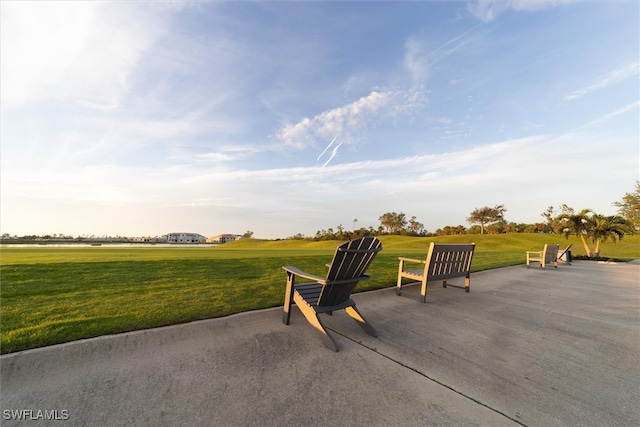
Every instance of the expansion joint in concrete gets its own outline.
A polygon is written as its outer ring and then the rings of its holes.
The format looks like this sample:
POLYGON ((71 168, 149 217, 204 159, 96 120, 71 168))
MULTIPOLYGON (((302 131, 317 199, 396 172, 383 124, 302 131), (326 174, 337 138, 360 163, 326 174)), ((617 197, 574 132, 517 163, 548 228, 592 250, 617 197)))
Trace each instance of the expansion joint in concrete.
POLYGON ((333 329, 327 328, 333 332, 377 354, 402 367, 410 370, 427 379, 428 380, 448 389, 461 396, 496 413, 497 413, 519 425, 526 427, 526 424, 519 420, 468 395, 424 373, 417 369, 410 366, 387 355, 382 353, 375 348, 367 345, 360 341, 356 340, 333 329))

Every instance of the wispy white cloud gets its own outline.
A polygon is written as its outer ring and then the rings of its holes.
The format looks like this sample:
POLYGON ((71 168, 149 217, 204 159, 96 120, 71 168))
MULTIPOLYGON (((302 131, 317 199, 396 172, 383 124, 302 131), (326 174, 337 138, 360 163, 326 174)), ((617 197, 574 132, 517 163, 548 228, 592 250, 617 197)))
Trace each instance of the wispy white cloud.
POLYGON ((565 100, 572 101, 583 97, 593 92, 606 88, 631 77, 637 77, 640 72, 640 62, 635 62, 611 71, 604 75, 599 77, 596 82, 580 89, 575 90, 565 97, 565 100))
POLYGON ((85 2, 78 4, 69 3, 62 5, 51 2, 5 2, 2 7, 1 49, 3 58, 1 72, 3 92, 2 99, 4 108, 23 104, 36 97, 62 79, 65 72, 84 49, 83 41, 91 31, 91 26, 99 7, 98 2, 85 2))
POLYGON ((346 105, 320 113, 312 118, 304 118, 296 123, 283 126, 275 137, 289 148, 304 149, 314 144, 316 138, 326 138, 334 135, 344 144, 356 144, 361 141, 360 134, 378 119, 389 119, 402 115, 406 115, 423 105, 423 92, 421 88, 404 91, 400 90, 394 91, 373 91, 368 95, 346 105))
MULTIPOLYGON (((41 155, 34 154, 32 161, 34 165, 42 164, 48 168, 55 167, 65 168, 80 164, 103 164, 113 162, 128 163, 131 156, 136 156, 139 163, 143 165, 152 164, 163 165, 191 158, 196 161, 232 160, 248 155, 251 149, 238 147, 226 148, 217 142, 206 142, 214 136, 223 137, 239 129, 239 123, 232 119, 227 120, 211 118, 207 106, 165 118, 139 117, 122 117, 122 115, 83 115, 76 117, 73 123, 65 123, 66 129, 52 129, 45 135, 37 132, 32 143, 41 155), (193 140, 200 140, 203 145, 190 147, 193 140), (141 150, 147 150, 143 155, 141 150), (209 150, 209 154, 202 153, 209 150)), ((15 169, 13 165, 7 164, 8 169, 15 169)))
POLYGON ((413 81, 424 81, 428 76, 429 66, 431 65, 428 60, 429 47, 427 42, 422 38, 414 37, 407 39, 404 45, 404 66, 408 71, 413 81))
MULTIPOLYGON (((485 24, 481 23, 469 29, 434 48, 431 40, 425 36, 415 35, 406 40, 404 46, 404 65, 410 74, 414 82, 423 82, 428 78, 429 72, 429 67, 446 57, 467 46, 477 41, 477 30, 485 24)), ((455 85, 459 81, 451 80, 450 82, 455 85)))
MULTIPOLYGON (((133 235, 183 230, 204 233, 256 231, 256 237, 283 237, 298 232, 308 233, 359 217, 359 226, 377 226, 380 213, 393 210, 415 215, 429 228, 465 223, 464 217, 473 207, 506 203, 509 219, 534 222, 548 205, 566 203, 577 208, 611 209, 612 188, 621 188, 637 179, 637 109, 631 78, 638 75, 638 62, 584 83, 575 83, 575 74, 562 63, 545 59, 544 73, 517 73, 523 59, 548 51, 548 39, 537 37, 550 15, 518 25, 486 25, 502 13, 554 7, 563 1, 479 1, 469 5, 479 19, 470 25, 460 15, 460 3, 443 2, 435 9, 431 2, 406 2, 393 16, 382 14, 389 6, 358 9, 340 2, 320 2, 312 8, 278 2, 200 3, 197 10, 182 10, 194 2, 44 2, 10 1, 2 4, 2 203, 2 226, 15 233, 87 232, 133 235), (567 191, 567 184, 605 164, 617 166, 593 181, 588 193, 567 191), (549 92, 536 89, 540 87, 565 87, 567 101, 581 100, 580 109, 565 110, 574 104, 549 105, 549 92), (371 153, 355 152, 371 140, 371 153), (574 131, 561 136, 557 126, 574 131), (604 90, 619 82, 619 91, 604 90), (395 37, 379 28, 386 25, 395 37), (525 139, 496 140, 534 135, 525 139)), ((557 50, 578 69, 593 69, 595 62, 615 64, 633 45, 634 23, 626 5, 608 13, 607 29, 624 20, 616 31, 588 31, 602 20, 602 5, 551 16, 555 26, 543 30, 558 43, 557 50), (583 54, 585 48, 600 51, 598 58, 583 54)))
POLYGON ((101 110, 109 110, 117 107, 121 96, 129 90, 131 73, 144 52, 165 33, 159 17, 152 8, 145 11, 145 19, 139 19, 139 14, 131 10, 137 5, 125 3, 111 4, 99 2, 4 2, 2 9, 2 108, 10 108, 24 105, 30 102, 52 99, 63 99, 101 110))
POLYGON ((604 115, 593 120, 579 127, 578 130, 584 129, 607 121, 613 118, 639 108, 640 106, 640 101, 635 101, 615 110, 605 114, 604 115))
MULTIPOLYGON (((195 161, 198 163, 205 163, 213 165, 219 168, 223 165, 248 158, 265 150, 265 147, 254 145, 255 146, 235 145, 216 145, 215 151, 207 151, 209 152, 195 154, 195 161)), ((184 152, 177 155, 173 155, 172 160, 180 162, 189 161, 193 159, 193 153, 188 152, 184 152)))
POLYGON ((219 163, 218 162, 230 161, 234 159, 234 157, 226 153, 220 152, 209 152, 208 153, 196 154, 196 160, 219 163))
POLYGON ((467 8, 472 15, 484 22, 489 22, 495 19, 501 14, 508 10, 525 11, 535 11, 542 10, 557 6, 561 4, 568 4, 578 2, 582 0, 491 0, 473 0, 467 2, 467 8))
MULTIPOLYGON (((84 167, 58 172, 37 171, 11 177, 11 183, 3 182, 3 215, 10 219, 18 212, 11 208, 13 200, 28 198, 38 202, 44 211, 48 205, 62 203, 84 205, 78 212, 100 218, 117 207, 144 212, 149 218, 136 220, 131 226, 131 235, 157 232, 156 216, 171 224, 165 217, 179 208, 182 219, 191 217, 193 208, 198 211, 196 222, 187 224, 190 228, 206 234, 228 226, 252 229, 258 237, 282 237, 297 232, 312 233, 317 229, 334 226, 357 214, 363 226, 377 226, 377 215, 390 210, 402 211, 416 216, 431 230, 446 225, 466 224, 463 216, 475 207, 500 203, 505 203, 511 220, 536 222, 545 206, 565 203, 579 208, 588 207, 601 211, 611 206, 593 205, 594 200, 611 200, 610 182, 633 179, 637 172, 637 161, 631 157, 620 159, 617 153, 638 143, 626 138, 609 140, 605 148, 597 137, 578 132, 559 135, 545 135, 499 142, 473 148, 442 153, 303 167, 263 169, 212 169, 204 165, 188 165, 163 169, 116 166, 84 167), (562 182, 569 182, 586 171, 595 170, 610 162, 616 162, 616 172, 604 178, 587 193, 567 192, 562 182), (261 219, 251 217, 244 226, 241 220, 260 205, 261 219), (539 152, 553 152, 555 156, 540 156, 539 152), (552 174, 541 174, 540 170, 552 170, 552 174), (305 225, 297 220, 297 216, 304 217, 305 225), (365 220, 365 212, 373 217, 365 220)), ((48 232, 56 232, 56 221, 47 221, 48 232)))

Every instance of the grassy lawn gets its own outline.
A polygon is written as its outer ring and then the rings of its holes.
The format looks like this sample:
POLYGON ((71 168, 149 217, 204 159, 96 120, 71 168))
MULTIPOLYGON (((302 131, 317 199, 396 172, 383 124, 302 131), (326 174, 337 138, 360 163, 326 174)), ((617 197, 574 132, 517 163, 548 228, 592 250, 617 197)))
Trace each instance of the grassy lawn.
MULTIPOLYGON (((214 247, 28 247, 3 247, 0 251, 0 314, 1 352, 6 353, 102 335, 223 316, 240 312, 283 305, 285 276, 280 266, 287 264, 323 276, 326 272, 324 265, 329 262, 338 242, 266 241, 252 239, 214 247)), ((359 283, 357 292, 395 286, 398 256, 425 257, 429 242, 458 243, 476 242, 477 246, 471 271, 477 271, 525 263, 524 251, 542 249, 543 243, 559 243, 562 249, 571 242, 573 255, 585 255, 579 240, 548 235, 509 234, 492 236, 473 235, 432 238, 411 238, 399 236, 383 236, 383 249, 369 269, 372 279, 359 283)), ((628 236, 618 244, 606 243, 601 250, 603 256, 626 260, 640 258, 640 236, 628 236)))

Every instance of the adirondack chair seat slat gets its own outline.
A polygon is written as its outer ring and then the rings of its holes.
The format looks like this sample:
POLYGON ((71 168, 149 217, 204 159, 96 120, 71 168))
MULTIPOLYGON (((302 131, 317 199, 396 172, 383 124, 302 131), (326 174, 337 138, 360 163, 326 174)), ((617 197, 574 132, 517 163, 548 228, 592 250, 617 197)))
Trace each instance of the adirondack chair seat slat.
POLYGON ((470 272, 473 255, 475 248, 475 244, 439 244, 432 242, 430 246, 425 260, 403 257, 398 257, 399 263, 396 294, 401 296, 402 283, 402 279, 405 278, 421 282, 421 294, 423 302, 426 302, 426 294, 429 281, 438 280, 442 280, 443 287, 447 287, 447 279, 459 277, 465 277, 465 291, 469 293, 470 287, 470 272), (406 264, 424 264, 424 268, 420 269, 411 269, 405 268, 406 264))
POLYGON ((323 313, 335 311, 346 308, 348 306, 356 304, 349 298, 341 303, 328 306, 319 306, 318 303, 323 286, 318 284, 308 284, 304 285, 295 285, 294 288, 299 294, 300 298, 295 304, 305 304, 317 313, 323 313))
POLYGON ((307 320, 321 335, 326 346, 334 351, 338 351, 338 345, 324 326, 318 314, 331 312, 343 309, 370 335, 377 336, 377 332, 363 317, 356 307, 355 303, 350 297, 358 282, 370 278, 365 272, 377 254, 382 248, 381 242, 377 238, 371 237, 364 237, 347 242, 338 247, 331 263, 327 264, 328 272, 325 278, 306 273, 292 266, 284 266, 287 276, 287 281, 284 304, 283 323, 288 325, 290 321, 291 305, 295 303, 307 320), (296 276, 315 281, 310 283, 295 284, 296 276))
POLYGON ((322 285, 316 284, 307 284, 305 285, 296 285, 294 288, 307 303, 312 306, 316 305, 322 291, 322 285))

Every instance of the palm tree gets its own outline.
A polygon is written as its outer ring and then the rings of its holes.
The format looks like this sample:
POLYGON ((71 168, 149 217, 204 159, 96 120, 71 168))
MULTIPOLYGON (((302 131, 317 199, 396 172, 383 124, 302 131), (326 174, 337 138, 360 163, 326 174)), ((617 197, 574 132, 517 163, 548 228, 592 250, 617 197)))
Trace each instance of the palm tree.
POLYGON ((576 214, 564 214, 559 217, 560 223, 564 225, 563 233, 565 237, 572 234, 580 237, 586 253, 591 258, 596 258, 600 256, 600 248, 603 241, 610 240, 615 243, 622 239, 625 234, 632 232, 633 228, 632 224, 624 218, 616 215, 612 216, 606 216, 594 213, 591 209, 584 209, 576 214), (595 245, 594 251, 592 252, 586 239, 590 239, 595 245))
POLYGON ((595 214, 590 219, 590 232, 593 243, 595 243, 594 255, 596 258, 600 256, 600 249, 601 243, 609 239, 616 244, 625 234, 631 232, 633 228, 633 225, 623 217, 615 215, 611 216, 606 216, 595 214))
POLYGON ((572 213, 568 214, 563 214, 559 216, 560 223, 564 225, 562 232, 566 239, 572 234, 580 237, 586 254, 590 257, 594 257, 587 242, 590 218, 593 213, 590 209, 584 209, 576 214, 572 213))

